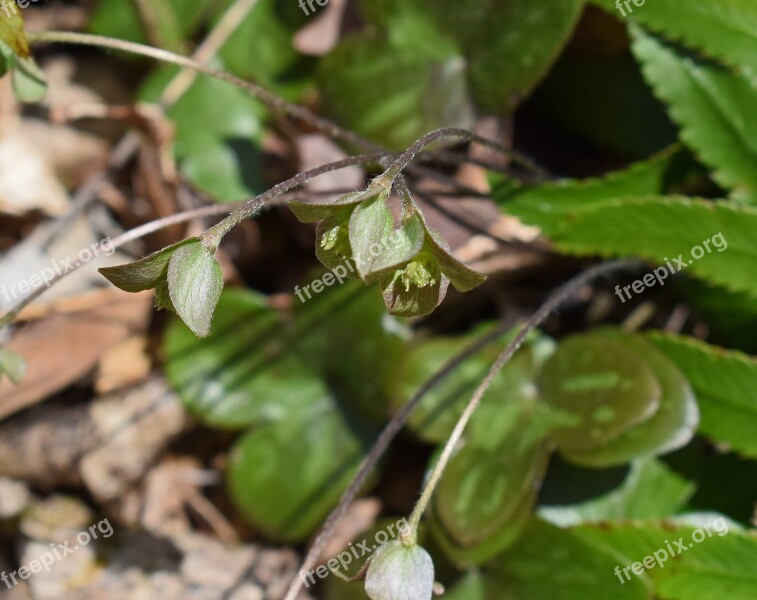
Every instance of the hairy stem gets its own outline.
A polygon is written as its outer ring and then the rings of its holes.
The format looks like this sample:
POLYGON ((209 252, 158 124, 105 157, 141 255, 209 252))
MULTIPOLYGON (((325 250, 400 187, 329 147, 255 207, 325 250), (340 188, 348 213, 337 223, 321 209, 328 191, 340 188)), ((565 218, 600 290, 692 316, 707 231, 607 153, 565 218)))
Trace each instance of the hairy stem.
MULTIPOLYGON (((377 162, 388 155, 376 153, 351 157, 332 163, 327 164, 299 174, 281 183, 267 191, 243 203, 239 209, 216 226, 209 229, 203 236, 206 241, 216 246, 225 232, 245 218, 255 213, 266 203, 292 189, 299 186, 320 175, 351 166, 377 162)), ((194 218, 201 214, 217 214, 214 206, 211 212, 207 208, 174 215, 146 224, 124 233, 105 245, 101 244, 99 250, 106 251, 112 248, 117 248, 165 227, 194 218)), ((55 275, 48 283, 37 288, 0 318, 0 330, 10 324, 26 306, 41 296, 48 288, 86 264, 82 261, 79 265, 55 275)), ((236 205, 220 205, 222 213, 234 210, 236 205)))
MULTIPOLYGON (((368 477, 403 426, 409 416, 426 394, 443 380, 465 360, 498 339, 512 324, 504 319, 494 330, 459 353, 438 370, 392 418, 384 428, 360 466, 356 475, 341 497, 338 504, 328 517, 310 547, 298 572, 307 572, 315 566, 325 546, 339 521, 364 485, 368 477)), ((587 270, 564 284, 540 307, 493 365, 492 370, 496 374, 522 343, 526 336, 563 302, 583 286, 595 279, 604 275, 638 266, 638 261, 628 260, 622 260, 603 263, 587 270)), ((284 600, 295 600, 302 585, 302 579, 296 576, 291 583, 284 600)))

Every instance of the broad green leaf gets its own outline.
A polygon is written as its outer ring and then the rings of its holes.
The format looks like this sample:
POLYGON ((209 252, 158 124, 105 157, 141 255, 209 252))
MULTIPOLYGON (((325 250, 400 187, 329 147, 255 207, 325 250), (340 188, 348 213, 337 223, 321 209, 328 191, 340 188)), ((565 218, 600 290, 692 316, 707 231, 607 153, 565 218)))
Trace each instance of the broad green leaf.
POLYGON ((422 29, 416 23, 428 21, 436 28, 440 37, 451 42, 464 61, 473 96, 482 110, 497 114, 511 109, 524 98, 545 74, 569 37, 583 7, 581 0, 546 0, 537 4, 512 0, 470 0, 464 3, 453 0, 365 0, 363 4, 367 14, 410 47, 426 45, 423 34, 429 35, 429 23, 422 29))
POLYGON ((417 545, 407 546, 397 539, 387 543, 377 550, 373 556, 366 574, 365 587, 367 593, 371 600, 428 600, 433 596, 434 576, 434 566, 431 557, 426 550, 417 545))
POLYGON ((16 4, 15 0, 9 0, 6 4, 2 5, 3 9, 0 13, 0 42, 5 44, 18 56, 22 58, 27 58, 31 56, 30 50, 24 27, 24 21, 19 8, 16 4))
POLYGON ((232 500, 243 516, 271 539, 283 542, 304 541, 322 522, 351 480, 363 455, 363 446, 358 436, 349 426, 346 419, 336 408, 327 390, 323 388, 320 402, 315 403, 315 410, 297 411, 285 419, 267 423, 249 432, 238 441, 231 452, 227 484, 232 500))
POLYGON ((122 290, 133 293, 155 288, 167 275, 168 263, 174 251, 185 244, 198 242, 199 238, 192 237, 181 241, 149 255, 137 261, 120 266, 99 268, 99 272, 114 285, 122 290))
POLYGON ((450 462, 432 500, 432 532, 452 559, 459 564, 481 564, 511 544, 527 521, 549 457, 547 445, 539 434, 535 436, 529 431, 530 419, 526 416, 518 420, 496 447, 484 450, 469 443, 458 449, 450 462))
POLYGON ((752 458, 757 457, 757 398, 754 392, 757 387, 757 362, 751 357, 736 351, 729 351, 686 337, 656 333, 650 335, 650 339, 660 351, 676 364, 690 382, 695 391, 701 413, 700 430, 714 441, 752 458))
POLYGON ((223 288, 223 274, 219 263, 215 256, 215 249, 208 249, 202 242, 198 241, 183 245, 173 251, 168 263, 167 276, 169 295, 176 312, 188 327, 199 337, 207 337, 210 333, 212 319, 223 288))
POLYGON ((753 275, 757 270, 757 209, 724 201, 713 202, 681 197, 652 197, 605 201, 585 210, 575 210, 566 215, 560 228, 550 235, 559 250, 570 254, 630 257, 635 256, 659 263, 671 262, 674 273, 678 271, 705 279, 734 291, 744 291, 757 296, 757 280, 753 275), (697 255, 702 254, 700 259, 691 252, 695 247, 697 255), (685 267, 674 261, 678 256, 685 267))
POLYGON ((615 600, 651 600, 652 594, 648 592, 643 581, 635 578, 621 585, 613 571, 617 564, 624 565, 622 556, 610 548, 603 549, 599 545, 583 539, 570 530, 564 530, 535 519, 524 532, 517 543, 499 558, 486 574, 500 584, 494 588, 500 593, 489 597, 501 600, 534 600, 538 599, 563 600, 583 600, 611 598, 615 600))
POLYGON ((721 517, 713 516, 699 520, 709 527, 709 532, 699 528, 670 522, 626 523, 621 524, 605 523, 602 527, 583 526, 572 529, 570 534, 583 541, 621 554, 613 564, 602 569, 601 574, 609 573, 614 579, 616 591, 640 581, 638 577, 629 570, 630 581, 622 572, 617 578, 612 572, 616 565, 622 569, 638 562, 642 567, 637 567, 652 583, 656 597, 668 600, 722 600, 726 589, 729 600, 753 600, 757 595, 757 572, 754 567, 757 562, 757 533, 738 531, 721 517), (647 556, 651 557, 648 569, 641 563, 647 556), (619 579, 625 582, 621 587, 619 579))
MULTIPOLYGON (((681 138, 713 171, 713 177, 737 199, 757 204, 757 120, 753 108, 757 101, 757 72, 754 78, 736 73, 718 64, 694 57, 653 37, 636 28, 633 49, 643 68, 644 75, 658 97, 668 104, 671 117, 681 128, 681 138)), ((757 34, 754 35, 753 52, 757 57, 757 34)))
POLYGON ((583 451, 600 448, 635 426, 648 420, 660 407, 661 389, 654 372, 635 352, 618 341, 590 333, 571 336, 561 341, 555 353, 546 363, 541 375, 540 389, 544 401, 553 407, 573 417, 574 423, 558 430, 553 435, 559 448, 569 451, 583 451))
MULTIPOLYGON (((223 47, 220 54, 227 69, 242 78, 254 81, 290 100, 297 100, 308 84, 313 62, 313 58, 301 56, 294 47, 292 41, 296 31, 310 21, 296 2, 280 2, 276 0, 259 0, 235 30, 223 47)), ((233 0, 226 0, 226 6, 233 4, 233 0)))
POLYGON ((213 334, 201 341, 177 320, 173 320, 167 331, 164 343, 166 358, 165 372, 169 381, 187 407, 206 424, 213 427, 235 429, 271 421, 291 418, 297 413, 305 413, 328 396, 319 377, 292 352, 285 334, 286 326, 276 312, 267 307, 265 297, 248 291, 229 289, 223 293, 218 305, 213 334))
MULTIPOLYGON (((200 77, 168 111, 168 115, 177 128, 174 143, 174 153, 184 176, 195 186, 219 201, 229 202, 251 197, 263 191, 264 183, 262 156, 263 119, 265 114, 262 104, 247 93, 224 82, 208 77, 200 77)), ((159 72, 147 81, 141 93, 142 98, 155 101, 175 70, 167 69, 159 72)))
POLYGON ((603 446, 584 451, 564 450, 562 455, 570 461, 581 465, 600 468, 621 465, 635 458, 654 456, 668 453, 678 449, 689 443, 696 431, 699 421, 699 412, 695 397, 688 382, 672 361, 667 358, 650 343, 640 336, 607 329, 598 333, 617 341, 633 351, 651 369, 659 384, 662 392, 659 408, 651 418, 623 433, 603 446))
POLYGON ((663 518, 674 514, 685 506, 696 490, 696 484, 689 480, 660 460, 654 459, 640 459, 631 463, 627 476, 619 487, 599 497, 577 504, 562 506, 541 506, 537 512, 540 517, 560 527, 588 522, 599 522, 612 520, 643 519, 663 518))
MULTIPOLYGON (((498 444, 511 428, 518 416, 528 409, 538 409, 538 391, 535 380, 541 366, 554 349, 554 344, 548 337, 530 337, 519 351, 504 367, 491 386, 471 420, 466 435, 468 443, 484 447, 498 444)), ((448 438, 474 390, 485 376, 499 353, 515 334, 514 330, 505 334, 488 348, 463 361, 447 377, 425 394, 408 419, 408 426, 424 441, 441 444, 448 438)), ((487 333, 491 328, 487 325, 470 335, 451 337, 434 337, 416 344, 407 354, 401 365, 397 378, 398 388, 395 397, 395 410, 410 399, 424 383, 465 347, 487 333)))
POLYGON ((467 90, 462 61, 444 44, 430 52, 407 49, 392 36, 365 33, 345 39, 322 62, 319 68, 319 86, 323 95, 323 105, 327 114, 348 128, 390 148, 403 149, 427 132, 444 126, 469 127, 473 121, 473 111, 467 90))
POLYGON ((382 301, 374 289, 368 289, 361 283, 352 281, 340 283, 327 275, 320 278, 320 282, 331 284, 310 299, 303 293, 304 303, 297 302, 294 311, 294 326, 289 329, 287 346, 300 357, 302 361, 326 380, 337 396, 346 400, 350 406, 375 421, 382 422, 387 419, 393 382, 405 356, 406 340, 411 334, 399 320, 387 314, 382 301))
POLYGON ((741 68, 757 77, 757 5, 750 0, 721 0, 717 2, 706 0, 689 0, 685 2, 670 0, 645 1, 641 7, 622 1, 624 7, 622 13, 614 0, 593 0, 594 3, 619 16, 625 13, 626 18, 638 22, 670 39, 680 42, 713 58, 720 58, 737 68, 741 68))
POLYGON ((26 373, 27 367, 26 360, 19 354, 6 348, 0 348, 0 380, 3 374, 7 375, 10 380, 15 384, 20 384, 26 373))
POLYGON ((665 193, 667 184, 683 166, 687 159, 679 149, 674 146, 646 161, 637 163, 625 170, 610 173, 604 177, 581 180, 569 179, 527 187, 519 184, 513 185, 511 181, 497 175, 492 177, 493 188, 492 197, 506 213, 517 217, 529 224, 537 224, 547 236, 559 230, 568 215, 612 199, 665 193))
MULTIPOLYGON (((153 0, 147 4, 149 11, 148 19, 151 30, 151 40, 167 50, 179 51, 183 49, 184 40, 196 31, 213 6, 213 0, 153 0)), ((99 0, 89 25, 91 31, 101 35, 143 43, 148 43, 148 38, 145 28, 145 23, 138 13, 134 2, 117 0, 99 0)))

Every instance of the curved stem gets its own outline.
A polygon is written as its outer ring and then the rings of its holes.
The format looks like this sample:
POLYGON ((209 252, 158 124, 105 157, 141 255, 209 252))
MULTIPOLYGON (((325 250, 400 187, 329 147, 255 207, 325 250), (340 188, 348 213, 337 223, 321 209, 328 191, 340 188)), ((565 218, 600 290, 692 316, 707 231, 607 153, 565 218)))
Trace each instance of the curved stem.
MULTIPOLYGON (((389 421, 360 465, 356 475, 341 497, 338 504, 330 514, 308 550, 298 573, 307 572, 315 566, 325 546, 339 521, 362 488, 369 475, 403 426, 408 417, 427 393, 442 381, 458 366, 465 360, 496 340, 512 326, 508 320, 503 320, 494 330, 466 348, 440 368, 389 421)), ((581 287, 594 279, 612 272, 632 268, 640 263, 631 259, 604 263, 590 269, 570 280, 555 292, 524 326, 524 330, 515 339, 502 354, 493 367, 498 366, 497 371, 503 366, 532 329, 537 326, 566 299, 581 287), (501 367, 497 364, 505 357, 501 367)), ((284 600, 295 600, 302 584, 301 577, 295 577, 291 583, 284 600)))
POLYGON ((448 464, 453 452, 467 425, 480 403, 481 399, 492 383, 494 379, 523 343, 528 335, 537 327, 564 301, 572 296, 584 286, 596 278, 617 270, 627 268, 638 263, 637 261, 622 260, 603 263, 587 270, 574 277, 555 291, 547 300, 527 321, 509 345, 503 351, 494 362, 486 376, 476 389, 457 422, 422 492, 421 496, 408 520, 410 533, 415 532, 422 516, 448 464))
POLYGON ((161 49, 137 43, 97 35, 63 31, 48 31, 44 32, 30 32, 26 35, 31 43, 67 43, 113 49, 152 58, 159 61, 185 67, 226 82, 243 89, 259 99, 271 109, 279 110, 303 121, 335 138, 369 151, 384 151, 381 147, 328 120, 319 117, 304 107, 288 102, 259 85, 235 76, 227 72, 209 67, 193 59, 161 49))
MULTIPOLYGON (((224 230, 228 231, 230 219, 236 224, 259 210, 263 205, 295 187, 299 186, 320 175, 354 165, 374 163, 388 155, 376 153, 351 157, 303 172, 281 183, 256 197, 244 202, 233 214, 219 224, 227 223, 214 232, 218 225, 210 229, 205 233, 215 232, 205 239, 212 241, 220 241, 220 237, 212 237, 224 230)), ((140 226, 121 235, 105 244, 101 244, 98 250, 109 251, 154 232, 174 224, 184 222, 201 215, 216 214, 215 207, 206 207, 169 216, 140 226)), ((70 269, 55 275, 46 285, 40 286, 0 318, 0 330, 10 324, 26 306, 41 296, 48 288, 87 263, 82 262, 70 269)), ((219 205, 220 213, 232 211, 236 205, 219 205)))

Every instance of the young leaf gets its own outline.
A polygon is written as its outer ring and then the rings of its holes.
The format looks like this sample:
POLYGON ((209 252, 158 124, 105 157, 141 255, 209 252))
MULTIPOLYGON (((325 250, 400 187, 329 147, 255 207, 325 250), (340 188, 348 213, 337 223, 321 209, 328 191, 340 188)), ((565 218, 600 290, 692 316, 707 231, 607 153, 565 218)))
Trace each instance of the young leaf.
POLYGON ((365 586, 366 592, 372 600, 431 600, 433 595, 434 579, 434 567, 433 562, 428 552, 418 545, 407 546, 399 540, 393 540, 380 547, 372 557, 366 576, 365 586))
POLYGON ((553 435, 559 448, 573 451, 584 451, 601 447, 630 429, 652 417, 660 406, 661 388, 651 368, 629 348, 617 341, 590 333, 571 336, 561 341, 556 352, 546 363, 541 375, 541 389, 543 398, 549 405, 574 417, 575 425, 562 428, 553 435))
POLYGON ((186 244, 198 242, 199 238, 194 237, 186 239, 155 252, 140 260, 130 263, 113 267, 105 267, 97 270, 119 289, 133 293, 155 288, 160 282, 166 278, 169 260, 176 249, 186 244))
POLYGON ((23 379, 26 373, 27 367, 25 359, 19 354, 8 349, 0 348, 0 379, 4 372, 13 383, 18 385, 23 379))
POLYGON ((690 382, 696 394, 701 414, 700 431, 718 443, 753 458, 757 458, 757 399, 754 392, 757 387, 757 360, 737 351, 728 351, 691 338, 659 333, 650 334, 650 339, 656 347, 678 366, 690 382))
POLYGON ((350 244, 358 272, 362 280, 368 283, 376 282, 411 261, 421 250, 424 244, 425 230, 418 215, 414 214, 404 221, 399 229, 395 229, 392 215, 384 197, 378 197, 370 201, 362 203, 355 208, 350 218, 349 229, 350 244))
POLYGON ((192 331, 199 337, 207 337, 210 333, 212 318, 223 288, 223 275, 221 267, 214 255, 214 250, 208 249, 200 240, 181 246, 174 251, 168 263, 167 278, 170 298, 176 312, 192 331))
POLYGON ((650 419, 628 430, 603 446, 585 451, 564 450, 562 454, 569 461, 589 467, 602 468, 624 464, 635 458, 665 454, 687 445, 696 432, 699 421, 699 410, 693 393, 689 384, 677 367, 651 344, 638 335, 628 334, 615 330, 600 330, 597 334, 616 340, 635 353, 653 372, 661 388, 662 392, 659 409, 650 419))
MULTIPOLYGON (((696 58, 644 32, 639 28, 634 28, 634 53, 642 64, 644 75, 658 97, 668 105, 671 117, 681 128, 681 138, 714 171, 713 176, 718 183, 731 191, 735 198, 757 205, 757 121, 753 108, 757 101, 757 78, 734 72, 714 62, 696 58)), ((757 36, 755 34, 753 54, 757 54, 757 36)))

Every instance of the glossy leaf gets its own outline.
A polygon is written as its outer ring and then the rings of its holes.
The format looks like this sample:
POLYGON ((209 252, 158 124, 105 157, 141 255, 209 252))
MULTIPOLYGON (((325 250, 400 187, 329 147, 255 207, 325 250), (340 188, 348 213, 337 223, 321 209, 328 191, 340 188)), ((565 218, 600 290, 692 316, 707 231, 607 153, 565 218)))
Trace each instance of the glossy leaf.
POLYGON ((574 417, 574 425, 562 428, 553 434, 559 448, 568 451, 585 451, 602 447, 633 427, 650 419, 660 407, 661 389, 654 372, 635 352, 618 341, 589 333, 572 336, 561 341, 556 352, 545 364, 541 377, 541 390, 544 400, 553 407, 574 417))
POLYGON ((660 405, 655 414, 647 420, 623 433, 603 446, 584 451, 564 450, 562 455, 568 460, 581 465, 598 468, 620 465, 626 463, 635 458, 660 455, 676 450, 689 443, 696 431, 699 423, 699 410, 694 395, 688 382, 675 365, 641 336, 628 334, 608 329, 597 333, 617 341, 633 351, 653 372, 661 389, 660 405))
POLYGON ((209 336, 213 316, 223 288, 223 274, 219 262, 214 256, 215 250, 208 249, 202 242, 197 241, 182 245, 173 252, 168 264, 167 274, 168 288, 171 301, 176 312, 189 328, 199 337, 209 336))

